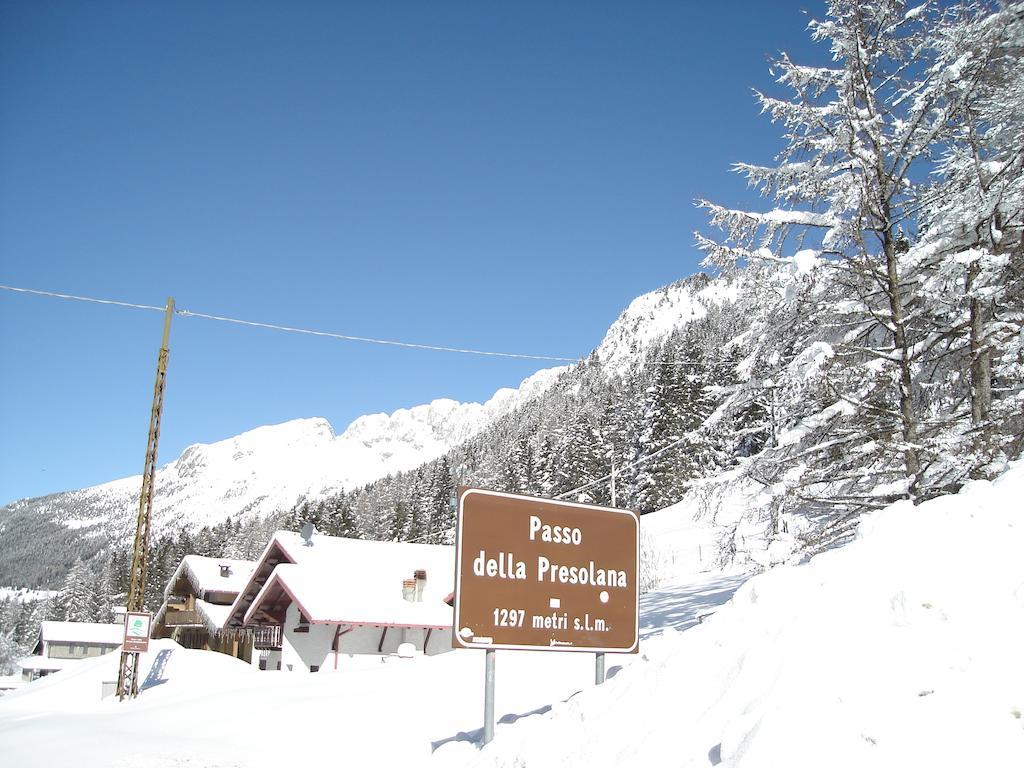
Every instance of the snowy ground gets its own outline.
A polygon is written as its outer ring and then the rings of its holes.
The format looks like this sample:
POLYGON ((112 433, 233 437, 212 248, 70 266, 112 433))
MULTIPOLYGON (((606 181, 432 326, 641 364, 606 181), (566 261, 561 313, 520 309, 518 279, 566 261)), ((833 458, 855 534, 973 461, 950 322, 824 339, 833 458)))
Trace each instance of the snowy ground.
MULTIPOLYGON (((344 754, 346 760, 373 760, 383 765, 422 764, 440 747, 457 742, 473 744, 481 738, 484 654, 472 650, 412 659, 364 660, 341 657, 339 672, 313 675, 261 672, 223 655, 183 649, 170 641, 156 641, 144 659, 145 679, 139 699, 131 702, 100 701, 101 683, 116 678, 118 654, 82 662, 79 668, 41 680, 0 700, 0 744, 9 766, 260 766, 305 756, 344 754)), ((537 714, 593 685, 594 655, 497 652, 496 709, 501 730, 530 715, 537 714)), ((701 574, 644 597, 644 637, 654 631, 655 621, 683 628, 725 601, 743 580, 743 575, 701 574)), ((610 677, 637 660, 637 656, 607 657, 610 677)))
MULTIPOLYGON (((495 766, 607 766, 661 764, 700 766, 1018 766, 1024 764, 1024 539, 1023 464, 995 484, 977 483, 961 494, 914 507, 903 503, 868 518, 856 542, 799 566, 778 568, 744 583, 744 575, 694 571, 695 562, 675 546, 677 574, 643 601, 641 654, 609 657, 609 681, 595 688, 592 655, 497 652, 497 737, 481 750, 483 655, 472 650, 413 660, 341 660, 342 670, 331 674, 261 673, 225 656, 183 649, 160 640, 145 660, 147 678, 140 698, 133 702, 99 701, 101 681, 116 676, 117 655, 83 662, 80 668, 33 684, 0 700, 0 762, 5 766, 261 766, 312 758, 380 765, 495 766)), ((646 524, 671 543, 670 524, 656 518, 646 524)))
POLYGON ((451 766, 615 766, 626 765, 835 767, 840 766, 1020 766, 1024 764, 1024 553, 1024 465, 1019 464, 997 483, 976 483, 959 495, 931 501, 915 508, 904 502, 874 515, 862 524, 858 541, 799 566, 778 568, 748 581, 729 603, 699 627, 683 633, 669 630, 646 641, 641 659, 600 688, 586 690, 541 716, 498 731, 494 742, 481 751, 447 748, 435 756, 451 766))

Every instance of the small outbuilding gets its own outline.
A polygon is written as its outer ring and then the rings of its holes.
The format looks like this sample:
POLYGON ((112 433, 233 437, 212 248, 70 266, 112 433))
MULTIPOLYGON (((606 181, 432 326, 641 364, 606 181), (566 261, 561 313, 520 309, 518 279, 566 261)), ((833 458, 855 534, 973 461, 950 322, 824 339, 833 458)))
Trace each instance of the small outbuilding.
POLYGON ((28 682, 72 666, 83 659, 97 657, 113 651, 120 647, 124 634, 124 624, 109 624, 62 621, 42 621, 32 654, 19 662, 22 672, 22 680, 28 682))

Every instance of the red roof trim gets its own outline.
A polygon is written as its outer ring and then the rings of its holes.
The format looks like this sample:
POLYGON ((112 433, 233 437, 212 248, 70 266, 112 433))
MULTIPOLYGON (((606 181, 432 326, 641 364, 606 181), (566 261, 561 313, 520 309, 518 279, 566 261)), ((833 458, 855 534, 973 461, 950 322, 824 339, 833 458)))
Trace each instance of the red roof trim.
MULTIPOLYGON (((276 548, 284 560, 292 564, 296 562, 292 556, 287 552, 275 534, 256 563, 251 576, 243 589, 238 594, 233 604, 224 625, 225 629, 235 618, 238 611, 241 607, 239 603, 244 600, 251 587, 257 582, 261 570, 272 551, 276 548)), ((248 608, 239 618, 240 626, 245 626, 245 616, 248 612, 248 608)), ((260 585, 253 597, 254 602, 264 585, 260 585)), ((268 583, 276 571, 276 565, 267 581, 268 583)))

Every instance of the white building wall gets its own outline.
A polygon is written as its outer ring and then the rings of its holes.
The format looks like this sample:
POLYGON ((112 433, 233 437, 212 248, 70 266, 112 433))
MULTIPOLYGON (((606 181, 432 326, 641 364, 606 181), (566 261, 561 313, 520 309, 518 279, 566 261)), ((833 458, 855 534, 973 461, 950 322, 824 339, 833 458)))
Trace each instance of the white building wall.
MULTIPOLYGON (((384 627, 356 627, 341 636, 339 647, 341 654, 354 655, 387 655, 396 653, 399 645, 405 642, 412 643, 418 652, 423 652, 428 630, 424 628, 388 628, 381 647, 381 637, 384 627)), ((436 629, 431 631, 425 655, 434 655, 452 650, 452 635, 450 627, 442 630, 436 629)))
POLYGON ((428 645, 424 653, 429 656, 437 655, 453 651, 453 631, 451 627, 443 629, 434 629, 430 636, 428 645))
POLYGON ((282 652, 279 650, 262 650, 260 651, 254 651, 253 657, 255 666, 259 667, 262 659, 266 658, 265 670, 270 671, 275 671, 279 669, 283 669, 282 660, 282 652))
MULTIPOLYGON (((396 653, 399 645, 404 642, 412 643, 418 652, 424 652, 424 643, 427 639, 428 630, 424 628, 388 628, 382 646, 380 640, 385 628, 368 626, 355 627, 340 636, 337 666, 332 648, 337 629, 337 625, 310 624, 307 632, 295 632, 300 616, 297 606, 293 603, 287 608, 282 634, 282 648, 280 654, 273 652, 268 657, 267 670, 275 670, 279 659, 282 671, 309 671, 311 666, 318 666, 320 671, 333 671, 336 665, 339 670, 344 668, 343 659, 347 657, 369 655, 390 655, 396 653)), ((432 656, 452 650, 452 632, 450 628, 431 630, 425 653, 432 656)))
POLYGON ((336 627, 332 625, 308 624, 308 632, 296 632, 300 616, 297 606, 293 602, 287 609, 282 634, 282 648, 281 653, 282 671, 309 671, 311 666, 324 667, 334 639, 336 627))

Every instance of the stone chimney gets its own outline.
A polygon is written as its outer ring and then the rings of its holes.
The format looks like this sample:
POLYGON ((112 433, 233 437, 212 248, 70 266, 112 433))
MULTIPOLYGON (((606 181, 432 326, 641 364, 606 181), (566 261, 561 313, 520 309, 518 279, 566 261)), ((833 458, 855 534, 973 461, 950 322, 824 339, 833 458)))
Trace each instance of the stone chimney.
POLYGON ((402 586, 402 597, 407 601, 413 602, 416 598, 416 579, 403 579, 402 586))

